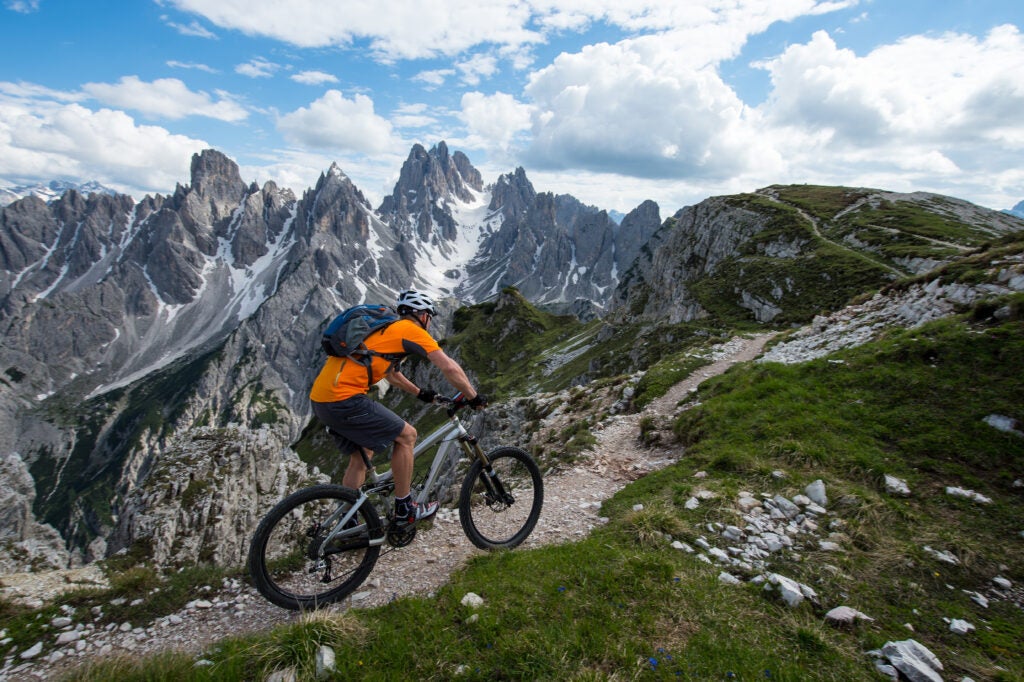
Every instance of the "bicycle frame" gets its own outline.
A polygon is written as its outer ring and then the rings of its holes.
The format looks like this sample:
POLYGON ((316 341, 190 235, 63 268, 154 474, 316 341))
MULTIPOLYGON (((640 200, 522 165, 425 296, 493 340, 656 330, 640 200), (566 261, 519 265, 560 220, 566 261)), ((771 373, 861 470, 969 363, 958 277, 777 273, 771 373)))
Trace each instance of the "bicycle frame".
MULTIPOLYGON (((418 504, 426 502, 434 491, 439 475, 448 467, 455 467, 460 452, 471 458, 479 458, 484 465, 489 463, 476 438, 470 435, 456 413, 456 408, 450 406, 448 423, 442 425, 415 446, 413 452, 414 461, 422 454, 434 447, 438 447, 426 479, 415 500, 418 504)), ((366 532, 365 523, 351 528, 345 527, 355 516, 359 508, 373 495, 381 497, 386 505, 394 489, 393 472, 389 470, 378 475, 370 458, 360 451, 367 469, 368 482, 359 489, 359 496, 355 503, 347 509, 342 505, 325 521, 325 525, 334 525, 321 544, 318 554, 323 558, 326 546, 333 540, 366 532)), ((378 538, 369 538, 368 546, 383 545, 387 538, 385 534, 378 538)))

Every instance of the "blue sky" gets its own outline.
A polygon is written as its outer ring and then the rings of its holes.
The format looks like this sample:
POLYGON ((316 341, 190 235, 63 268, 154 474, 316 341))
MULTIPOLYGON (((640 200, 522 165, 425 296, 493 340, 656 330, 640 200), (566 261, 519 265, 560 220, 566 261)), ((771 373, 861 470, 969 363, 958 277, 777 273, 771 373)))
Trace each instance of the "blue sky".
POLYGON ((663 217, 712 195, 749 191, 775 183, 816 183, 941 192, 993 208, 1010 208, 1024 197, 1024 3, 1014 0, 175 0, 85 3, 72 0, 0 0, 0 186, 58 179, 99 182, 134 195, 173 192, 176 183, 187 184, 192 153, 212 146, 239 162, 245 181, 274 181, 301 194, 335 161, 376 206, 388 194, 413 143, 430 147, 441 140, 468 155, 488 183, 522 165, 538 190, 570 193, 588 204, 626 212, 647 198, 659 202, 663 217))

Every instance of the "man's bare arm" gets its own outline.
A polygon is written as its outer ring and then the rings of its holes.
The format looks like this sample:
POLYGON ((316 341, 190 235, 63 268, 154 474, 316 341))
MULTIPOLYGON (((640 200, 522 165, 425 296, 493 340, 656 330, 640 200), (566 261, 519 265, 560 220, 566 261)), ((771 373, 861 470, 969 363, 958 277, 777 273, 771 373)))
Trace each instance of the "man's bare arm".
POLYGON ((428 353, 427 357, 430 362, 440 369, 449 383, 455 388, 460 391, 467 400, 473 399, 478 394, 470 382, 465 372, 458 363, 445 354, 441 349, 428 353))

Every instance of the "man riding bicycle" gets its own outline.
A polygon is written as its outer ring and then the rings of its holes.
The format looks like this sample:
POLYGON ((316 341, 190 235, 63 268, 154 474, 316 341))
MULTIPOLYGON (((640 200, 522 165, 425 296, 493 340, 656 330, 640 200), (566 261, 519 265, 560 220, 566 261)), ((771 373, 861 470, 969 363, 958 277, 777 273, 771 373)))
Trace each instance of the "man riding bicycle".
POLYGON ((342 454, 351 455, 342 483, 357 490, 365 481, 366 467, 362 457, 355 456, 360 449, 369 457, 393 442, 392 469, 395 486, 395 520, 397 525, 408 525, 433 516, 439 507, 436 501, 421 506, 414 502, 410 495, 413 470, 413 451, 417 436, 415 428, 386 407, 368 397, 370 386, 384 378, 390 384, 428 403, 432 403, 437 394, 432 389, 421 389, 401 373, 389 357, 414 354, 427 359, 441 371, 449 383, 466 397, 470 406, 479 410, 487 405, 486 399, 476 392, 460 365, 444 353, 427 329, 437 310, 428 296, 413 290, 399 292, 395 309, 402 318, 363 340, 366 347, 372 351, 370 373, 362 364, 340 357, 329 356, 313 384, 310 394, 313 412, 330 430, 342 454))

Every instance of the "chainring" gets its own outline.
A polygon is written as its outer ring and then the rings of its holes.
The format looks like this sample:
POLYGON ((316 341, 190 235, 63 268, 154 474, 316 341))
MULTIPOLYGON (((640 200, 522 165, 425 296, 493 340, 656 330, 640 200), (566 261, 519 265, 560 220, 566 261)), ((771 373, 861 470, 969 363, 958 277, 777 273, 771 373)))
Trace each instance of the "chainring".
POLYGON ((415 525, 409 525, 400 528, 390 527, 387 532, 387 540, 388 544, 394 547, 404 547, 411 543, 415 538, 417 529, 415 525))

